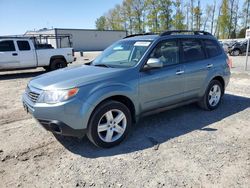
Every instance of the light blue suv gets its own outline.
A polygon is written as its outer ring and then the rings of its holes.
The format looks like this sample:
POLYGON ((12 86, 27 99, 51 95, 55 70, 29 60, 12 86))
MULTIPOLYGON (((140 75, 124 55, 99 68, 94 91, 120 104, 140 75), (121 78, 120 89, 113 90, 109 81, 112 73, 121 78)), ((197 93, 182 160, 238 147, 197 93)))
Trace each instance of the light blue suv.
POLYGON ((96 145, 102 147, 111 147, 120 143, 127 135, 132 125, 136 123, 138 119, 144 115, 190 103, 198 102, 201 107, 207 110, 214 110, 219 105, 230 77, 230 70, 228 64, 228 58, 214 36, 207 32, 199 31, 167 31, 159 35, 152 35, 148 34, 129 36, 115 43, 109 47, 98 57, 88 65, 67 68, 52 72, 36 77, 29 82, 23 97, 24 108, 33 115, 36 120, 46 129, 58 134, 70 136, 82 137, 86 134, 91 141, 96 145))

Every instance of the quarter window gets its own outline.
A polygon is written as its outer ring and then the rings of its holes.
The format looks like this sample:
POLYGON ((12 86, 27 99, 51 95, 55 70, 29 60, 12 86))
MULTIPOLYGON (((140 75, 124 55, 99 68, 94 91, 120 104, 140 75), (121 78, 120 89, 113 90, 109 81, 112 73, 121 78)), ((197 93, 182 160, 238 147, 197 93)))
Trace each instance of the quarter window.
POLYGON ((179 51, 178 42, 175 40, 168 40, 166 41, 160 42, 155 48, 151 54, 150 53, 150 58, 156 58, 160 59, 163 63, 164 66, 175 65, 173 64, 178 64, 179 60, 179 51))
POLYGON ((17 41, 17 44, 20 51, 26 51, 30 50, 30 46, 28 41, 17 41))
POLYGON ((217 56, 221 54, 221 49, 217 43, 216 41, 212 40, 204 40, 205 48, 207 53, 209 57, 213 57, 217 56))
POLYGON ((11 40, 7 40, 5 41, 1 41, 0 44, 0 52, 2 52, 15 51, 15 49, 14 42, 11 40))
POLYGON ((183 61, 186 62, 195 61, 205 59, 205 54, 202 48, 202 46, 201 41, 194 39, 185 39, 181 41, 182 46, 183 50, 183 55, 182 53, 183 61))

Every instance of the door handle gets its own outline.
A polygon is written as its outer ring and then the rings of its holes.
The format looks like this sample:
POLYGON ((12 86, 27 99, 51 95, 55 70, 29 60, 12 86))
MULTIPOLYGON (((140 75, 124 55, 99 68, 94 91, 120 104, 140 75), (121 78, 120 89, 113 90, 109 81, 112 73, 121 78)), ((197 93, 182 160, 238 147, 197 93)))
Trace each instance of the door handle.
POLYGON ((15 53, 12 53, 12 56, 17 56, 19 54, 15 53))
POLYGON ((180 75, 184 73, 183 69, 182 71, 180 70, 179 69, 176 73, 176 75, 180 75))
POLYGON ((209 64, 205 67, 209 68, 213 67, 213 64, 209 64))

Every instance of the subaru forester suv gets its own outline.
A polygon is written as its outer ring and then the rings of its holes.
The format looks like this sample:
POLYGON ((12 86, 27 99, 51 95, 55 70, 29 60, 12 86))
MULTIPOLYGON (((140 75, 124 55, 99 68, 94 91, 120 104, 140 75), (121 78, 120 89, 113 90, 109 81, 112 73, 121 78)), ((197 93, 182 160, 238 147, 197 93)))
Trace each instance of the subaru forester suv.
POLYGON ((219 105, 230 77, 230 70, 228 64, 228 58, 216 38, 207 32, 201 31, 167 31, 159 35, 145 34, 129 36, 115 43, 102 52, 103 53, 88 65, 83 65, 79 67, 71 67, 52 72, 36 77, 29 82, 23 97, 24 108, 33 115, 36 120, 46 129, 54 133, 69 136, 82 137, 86 134, 91 141, 96 145, 100 147, 112 147, 124 140, 130 130, 132 125, 135 125, 139 118, 145 115, 183 105, 190 103, 196 102, 205 110, 215 110, 219 105))

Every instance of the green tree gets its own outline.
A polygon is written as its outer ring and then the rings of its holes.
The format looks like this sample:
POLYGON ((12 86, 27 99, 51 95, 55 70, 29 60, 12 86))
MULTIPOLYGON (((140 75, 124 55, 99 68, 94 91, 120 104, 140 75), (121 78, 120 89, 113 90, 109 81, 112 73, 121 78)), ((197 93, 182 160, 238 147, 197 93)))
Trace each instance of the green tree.
POLYGON ((190 10, 191 16, 190 14, 191 22, 191 30, 195 29, 194 28, 194 6, 195 0, 190 0, 190 10))
POLYGON ((131 34, 133 33, 134 23, 133 19, 132 6, 132 0, 124 0, 122 4, 122 12, 124 19, 125 24, 127 29, 128 29, 128 33, 131 34))
POLYGON ((98 17, 95 23, 97 29, 99 30, 103 30, 107 29, 106 26, 106 20, 105 16, 101 16, 99 19, 98 17))
POLYGON ((243 23, 243 27, 246 28, 249 26, 250 25, 248 25, 250 21, 249 18, 250 20, 250 14, 249 16, 250 12, 250 0, 245 0, 243 6, 243 12, 242 10, 243 17, 242 15, 243 23))
POLYGON ((159 7, 159 11, 160 9, 159 15, 160 29, 161 31, 168 30, 171 28, 172 18, 172 9, 173 1, 169 0, 158 0, 158 2, 160 6, 159 7))
POLYGON ((174 3, 174 5, 176 9, 175 13, 173 17, 173 23, 172 21, 174 29, 185 29, 185 25, 184 23, 185 17, 182 10, 181 6, 182 4, 181 0, 176 0, 174 3))
POLYGON ((246 28, 242 28, 237 36, 237 38, 245 38, 246 28))
POLYGON ((145 10, 145 0, 132 0, 132 5, 131 3, 132 9, 132 13, 134 20, 134 26, 133 26, 135 34, 136 33, 141 33, 145 31, 145 23, 143 21, 145 10))
POLYGON ((204 18, 203 30, 207 30, 208 26, 207 25, 212 16, 213 11, 213 7, 214 6, 210 5, 207 4, 206 6, 204 18))
POLYGON ((159 20, 158 16, 159 18, 160 5, 158 1, 152 0, 146 0, 145 2, 145 6, 147 10, 147 17, 146 15, 147 20, 147 24, 149 28, 150 31, 153 32, 158 32, 159 30, 159 20))
POLYGON ((196 30, 200 30, 201 24, 201 18, 202 12, 201 14, 200 0, 198 1, 198 5, 194 8, 193 12, 194 10, 194 19, 195 17, 194 22, 195 20, 194 25, 196 30))
POLYGON ((229 8, 229 4, 228 0, 223 0, 222 3, 221 12, 221 16, 219 18, 220 32, 220 36, 223 38, 229 38, 229 31, 231 26, 230 25, 230 17, 229 8))
POLYGON ((214 0, 214 2, 212 6, 213 7, 212 10, 211 23, 211 27, 210 32, 213 33, 214 29, 215 16, 216 6, 216 0, 214 0))

